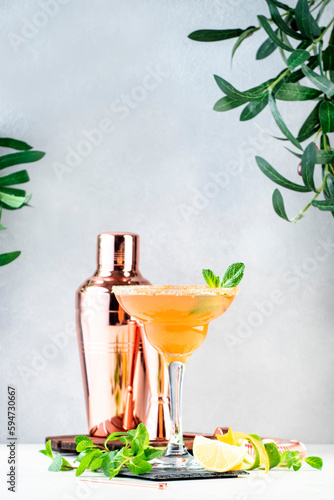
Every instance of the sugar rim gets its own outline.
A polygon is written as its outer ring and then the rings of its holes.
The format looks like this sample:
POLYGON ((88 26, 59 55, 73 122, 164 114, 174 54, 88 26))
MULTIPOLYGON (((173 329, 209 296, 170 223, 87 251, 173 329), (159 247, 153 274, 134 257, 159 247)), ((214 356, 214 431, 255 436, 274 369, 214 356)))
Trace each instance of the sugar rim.
POLYGON ((117 295, 146 295, 150 296, 161 295, 194 296, 213 295, 223 295, 234 296, 239 293, 239 286, 228 288, 215 288, 204 285, 130 285, 128 286, 124 285, 122 286, 113 286, 112 291, 117 295))

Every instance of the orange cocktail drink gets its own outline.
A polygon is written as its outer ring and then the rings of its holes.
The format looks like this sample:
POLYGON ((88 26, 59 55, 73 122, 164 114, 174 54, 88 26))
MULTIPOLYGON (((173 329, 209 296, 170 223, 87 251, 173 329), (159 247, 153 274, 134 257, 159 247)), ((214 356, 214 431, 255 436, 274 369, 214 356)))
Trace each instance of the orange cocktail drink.
POLYGON ((186 363, 191 353, 202 344, 206 336, 209 322, 221 315, 230 305, 236 296, 237 288, 223 289, 214 289, 207 286, 132 286, 128 287, 114 287, 115 293, 120 304, 128 313, 143 322, 148 340, 164 357, 167 363, 178 361, 186 363))
POLYGON ((113 290, 122 308, 131 316, 143 322, 145 333, 152 346, 162 354, 168 366, 170 389, 171 411, 171 428, 170 439, 164 456, 156 460, 156 466, 160 467, 185 468, 198 468, 198 465, 187 451, 183 443, 182 428, 182 382, 185 365, 191 355, 203 342, 206 336, 209 322, 223 314, 233 301, 239 290, 238 286, 231 288, 214 288, 207 286, 114 286, 113 290))

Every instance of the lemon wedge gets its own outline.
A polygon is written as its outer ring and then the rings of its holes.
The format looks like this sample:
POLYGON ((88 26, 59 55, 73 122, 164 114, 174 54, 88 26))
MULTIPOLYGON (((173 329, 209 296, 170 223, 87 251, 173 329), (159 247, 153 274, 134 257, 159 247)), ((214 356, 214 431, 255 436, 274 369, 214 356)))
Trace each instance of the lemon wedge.
POLYGON ((236 446, 216 440, 209 439, 202 436, 196 436, 193 445, 193 455, 198 464, 209 471, 222 472, 229 471, 242 462, 247 454, 247 449, 242 446, 236 446))

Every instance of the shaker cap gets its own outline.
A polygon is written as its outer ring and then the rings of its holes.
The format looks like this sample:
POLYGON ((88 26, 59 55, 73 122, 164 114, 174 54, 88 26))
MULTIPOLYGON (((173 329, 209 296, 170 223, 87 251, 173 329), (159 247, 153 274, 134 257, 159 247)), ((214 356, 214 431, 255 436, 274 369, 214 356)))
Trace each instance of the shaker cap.
POLYGON ((137 234, 124 232, 106 232, 98 235, 98 252, 97 250, 98 267, 109 271, 116 270, 130 271, 138 269, 139 259, 139 235, 137 234))

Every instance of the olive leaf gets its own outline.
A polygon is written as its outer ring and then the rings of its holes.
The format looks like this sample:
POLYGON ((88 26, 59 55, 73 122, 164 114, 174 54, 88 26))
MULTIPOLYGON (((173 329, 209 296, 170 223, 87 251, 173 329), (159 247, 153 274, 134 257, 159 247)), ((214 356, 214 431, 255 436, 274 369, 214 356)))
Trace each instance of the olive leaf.
POLYGON ((0 266, 3 266, 8 264, 15 260, 17 258, 18 258, 21 253, 20 251, 14 251, 12 252, 0 254, 0 266))
POLYGON ((320 75, 312 70, 307 66, 304 63, 302 66, 302 70, 305 76, 318 88, 330 98, 334 95, 334 84, 331 82, 325 77, 321 75, 320 75))
POLYGON ((296 39, 299 40, 304 40, 305 36, 299 33, 294 30, 285 22, 283 18, 280 14, 273 0, 266 0, 267 3, 270 11, 271 17, 274 23, 285 33, 291 37, 296 39))
POLYGON ((250 27, 245 30, 239 29, 212 30, 208 29, 204 29, 195 31, 189 34, 188 37, 192 40, 202 42, 212 42, 221 41, 233 38, 240 37, 246 30, 252 28, 256 27, 250 27))
POLYGON ((298 0, 295 10, 295 17, 296 23, 301 33, 307 38, 313 40, 314 36, 319 36, 321 33, 320 29, 316 22, 313 18, 310 11, 308 1, 306 0, 298 0))
POLYGON ((297 49, 289 56, 288 61, 288 66, 291 71, 308 60, 310 56, 310 54, 307 50, 297 49))
POLYGON ((277 184, 288 189, 299 192, 308 192, 312 190, 306 186, 303 186, 290 181, 277 172, 266 160, 256 155, 255 159, 261 171, 271 180, 277 184))
POLYGON ((319 111, 320 103, 318 103, 308 116, 298 132, 297 139, 300 143, 306 140, 310 137, 315 133, 316 133, 319 128, 320 124, 319 117, 319 111))
POLYGON ((331 102, 327 101, 323 101, 320 105, 319 110, 319 117, 322 130, 325 133, 333 132, 334 130, 334 104, 331 102))
POLYGON ((316 156, 316 149, 315 145, 312 141, 306 148, 303 154, 301 161, 301 168, 302 176, 305 186, 310 190, 317 191, 314 182, 314 178, 313 180, 315 166, 316 156))
POLYGON ((258 31, 259 28, 257 28, 253 26, 252 26, 248 28, 241 33, 232 49, 231 56, 231 58, 232 60, 234 56, 236 51, 240 46, 243 41, 247 38, 251 36, 254 32, 258 31))
POLYGON ((256 54, 256 58, 257 60, 261 60, 267 57, 273 53, 278 47, 276 43, 269 37, 262 43, 258 50, 256 54))
POLYGON ((26 163, 35 162, 41 159, 45 156, 45 153, 38 151, 23 151, 25 152, 14 153, 6 155, 0 157, 0 170, 8 167, 20 164, 26 163))
POLYGON ((220 112, 224 112, 233 109, 242 105, 249 101, 246 99, 235 99, 227 96, 218 100, 213 107, 214 111, 220 112))
POLYGON ((280 129, 281 131, 290 141, 293 144, 298 148, 302 150, 302 148, 298 140, 295 138, 286 125, 277 107, 275 98, 271 90, 269 92, 269 106, 276 123, 280 129))
POLYGON ((261 26, 262 26, 268 35, 275 44, 280 47, 288 51, 292 51, 295 50, 281 40, 271 27, 268 21, 265 17, 265 16, 260 15, 258 16, 257 16, 261 26))
MULTIPOLYGON (((0 176, 0 221, 2 216, 2 210, 17 210, 27 206, 30 200, 31 196, 27 196, 26 191, 12 187, 10 186, 26 183, 30 180, 27 170, 23 170, 0 176)), ((0 147, 14 149, 20 152, 7 154, 0 157, 0 170, 22 164, 35 162, 44 157, 45 153, 38 151, 31 151, 32 147, 26 142, 10 138, 0 138, 0 147)), ((6 265, 14 261, 22 253, 19 251, 0 253, 0 266, 6 265)), ((0 222, 0 231, 7 228, 0 222)))
POLYGON ((258 115, 267 105, 268 103, 268 94, 264 94, 264 95, 256 100, 250 102, 243 110, 240 116, 240 121, 246 121, 251 119, 258 115))
POLYGON ((32 146, 29 145, 25 142, 18 140, 10 138, 0 138, 0 147, 2 147, 14 149, 18 151, 27 151, 32 149, 32 146))
POLYGON ((282 84, 275 94, 275 98, 279 100, 292 101, 298 101, 313 100, 319 97, 322 93, 321 91, 310 87, 303 86, 298 83, 287 82, 282 84))
POLYGON ((330 45, 322 52, 323 70, 325 71, 329 71, 334 70, 334 45, 330 45))
POLYGON ((273 207, 275 211, 280 217, 289 222, 290 222, 285 210, 284 201, 282 196, 279 190, 275 188, 275 190, 272 197, 272 201, 273 207))
POLYGON ((324 211, 334 211, 334 196, 333 198, 325 200, 314 200, 312 201, 312 205, 324 211))

